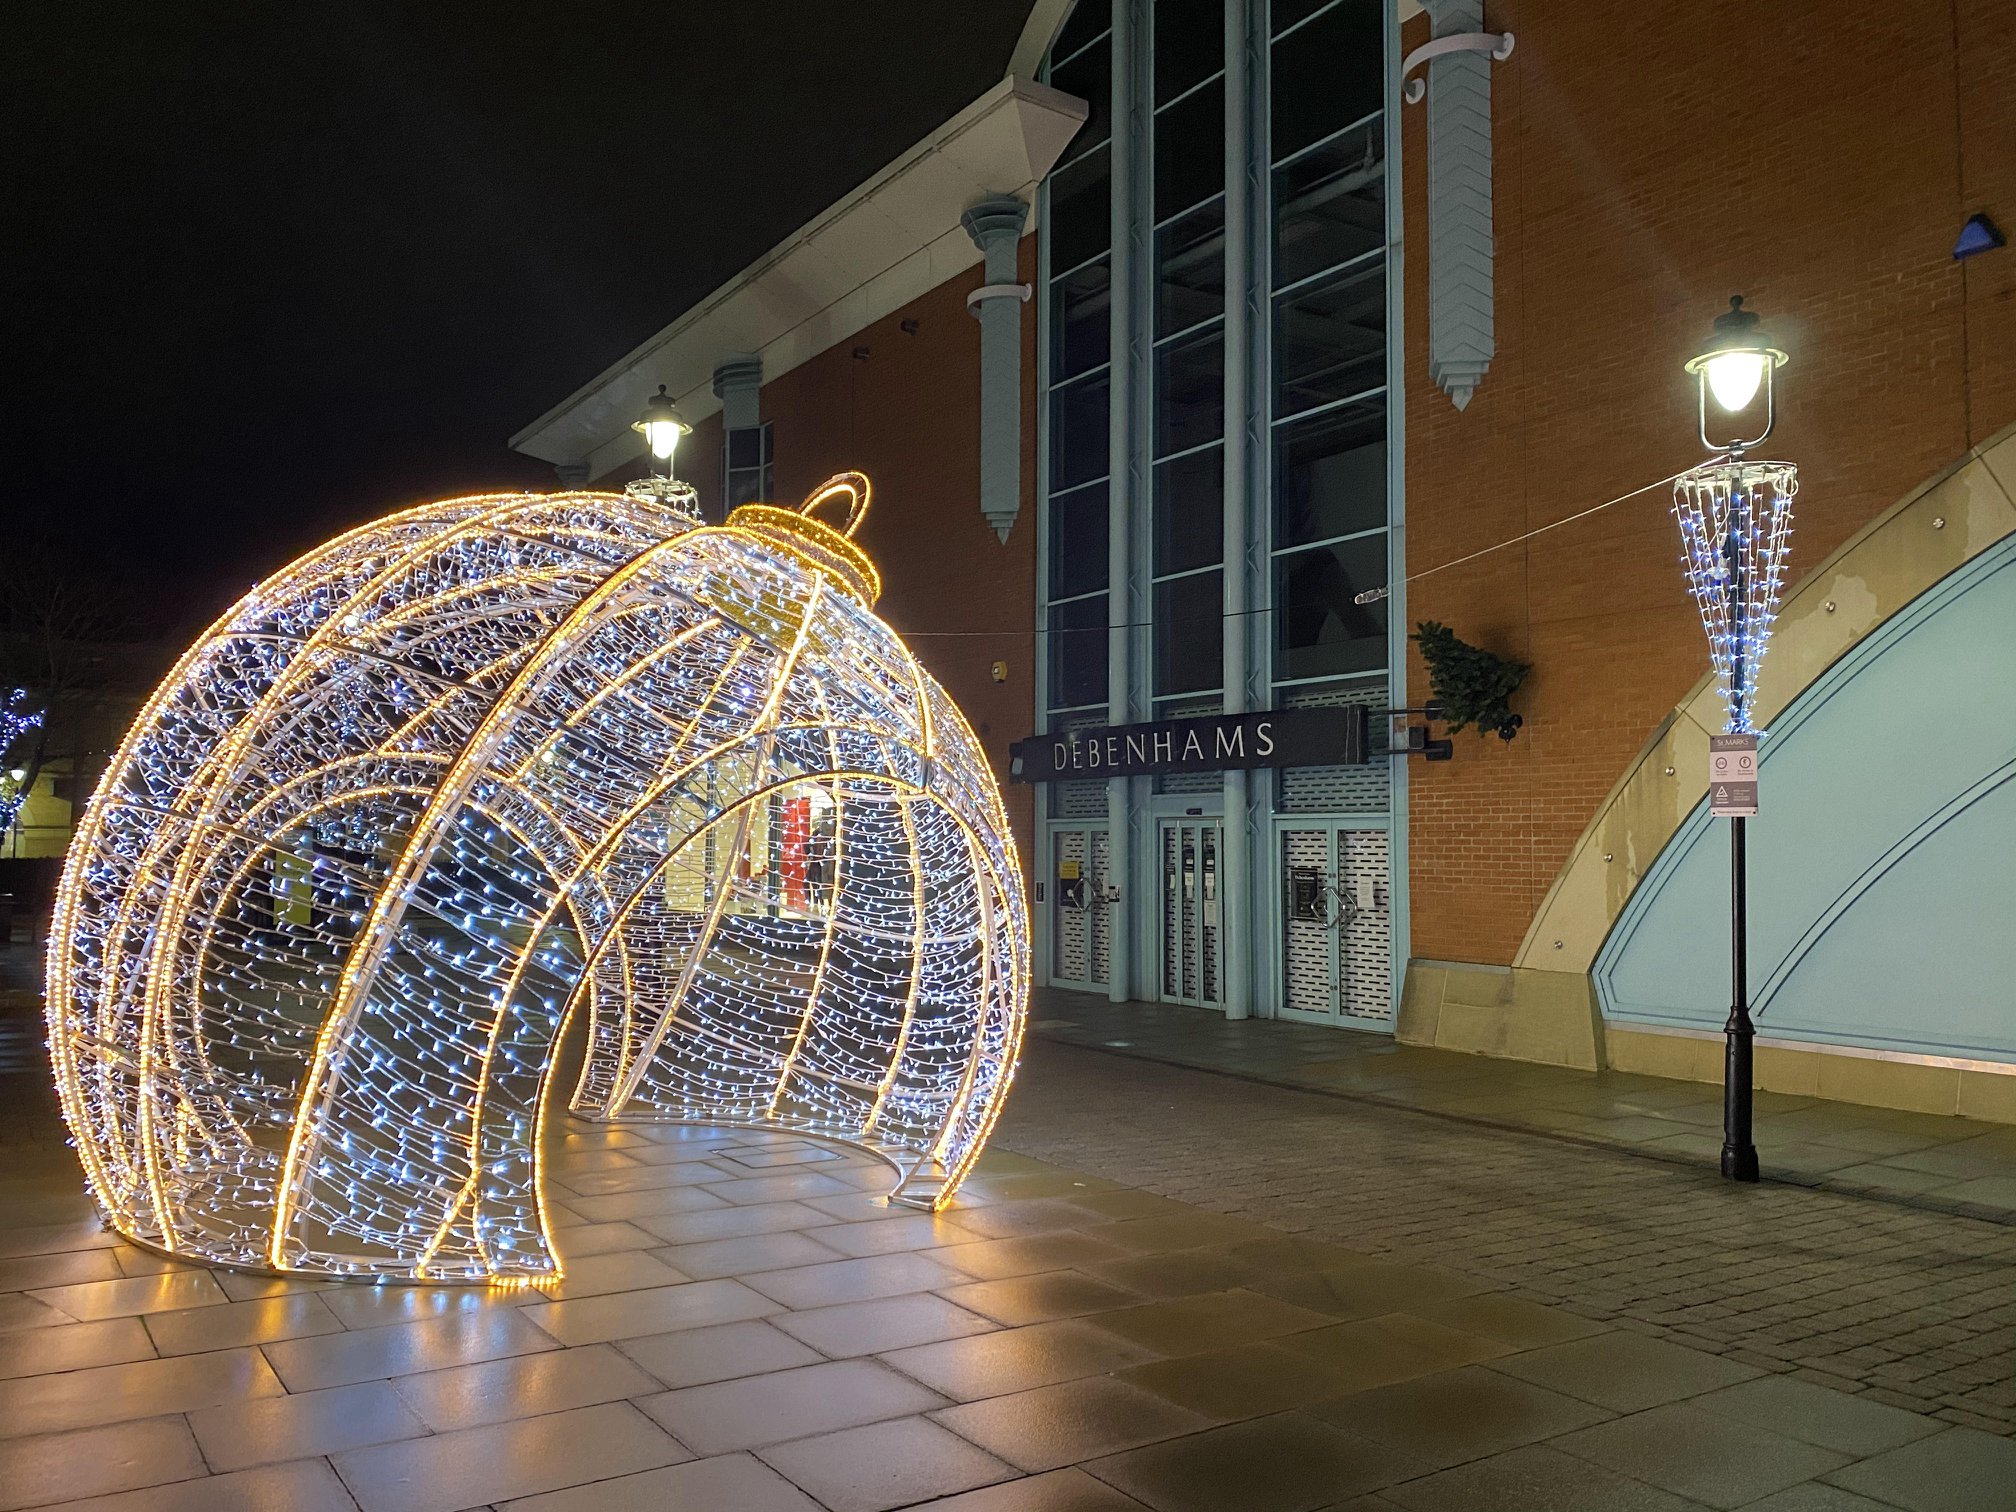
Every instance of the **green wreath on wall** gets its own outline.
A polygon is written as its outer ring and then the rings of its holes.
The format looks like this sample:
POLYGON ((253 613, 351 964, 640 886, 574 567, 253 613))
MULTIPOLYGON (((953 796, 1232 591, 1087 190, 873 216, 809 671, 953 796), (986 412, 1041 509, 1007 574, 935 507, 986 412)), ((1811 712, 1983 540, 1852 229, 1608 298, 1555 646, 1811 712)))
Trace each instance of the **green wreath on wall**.
POLYGON ((1428 668, 1433 699, 1442 706, 1451 734, 1475 723, 1481 736, 1493 732, 1509 743, 1523 723, 1523 717, 1511 710, 1509 700, 1530 671, 1530 665, 1516 662, 1461 640, 1447 625, 1434 621, 1420 622, 1411 638, 1420 647, 1428 668))

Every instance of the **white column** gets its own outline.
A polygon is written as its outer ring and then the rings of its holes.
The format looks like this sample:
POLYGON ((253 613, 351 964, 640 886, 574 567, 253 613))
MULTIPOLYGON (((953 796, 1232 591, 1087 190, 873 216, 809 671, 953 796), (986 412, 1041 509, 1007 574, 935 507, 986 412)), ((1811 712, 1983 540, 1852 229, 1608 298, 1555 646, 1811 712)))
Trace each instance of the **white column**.
POLYGON ((999 540, 1005 543, 1019 512, 1021 500, 1021 306, 1030 296, 1029 286, 1016 282, 1018 245, 1029 207, 1022 201, 1009 196, 994 196, 972 205, 962 215, 961 224, 983 254, 985 283, 968 298, 968 307, 981 322, 980 445, 980 508, 999 540))
MULTIPOLYGON (((1254 312, 1250 303, 1253 281, 1250 78, 1246 66, 1247 0, 1229 0, 1224 8, 1225 108, 1225 265, 1223 497, 1223 710, 1229 715, 1249 709, 1249 595, 1248 554, 1253 510, 1248 452, 1254 312)), ((1251 883, 1249 773, 1230 769, 1223 774, 1224 842, 1220 859, 1222 992, 1227 1019, 1243 1019, 1252 1012, 1253 930, 1258 918, 1251 883)))
MULTIPOLYGON (((1112 122, 1110 152, 1111 253, 1110 308, 1108 655, 1108 722, 1114 725, 1129 723, 1132 716, 1133 539, 1136 481, 1133 465, 1135 381, 1140 369, 1135 334, 1136 234, 1136 145, 1140 140, 1133 0, 1115 0, 1109 49, 1112 61, 1112 122)), ((1111 906, 1108 987, 1112 1002, 1132 997, 1138 926, 1152 916, 1136 884, 1130 778, 1110 778, 1107 783, 1109 880, 1120 896, 1111 906)))

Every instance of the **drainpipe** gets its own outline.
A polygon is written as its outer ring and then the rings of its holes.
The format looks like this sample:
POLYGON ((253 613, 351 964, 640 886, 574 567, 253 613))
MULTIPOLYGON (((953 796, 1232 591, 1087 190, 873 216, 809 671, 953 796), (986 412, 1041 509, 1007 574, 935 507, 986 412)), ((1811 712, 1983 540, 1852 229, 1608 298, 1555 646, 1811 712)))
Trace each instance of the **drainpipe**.
POLYGON ((1022 200, 1000 195, 976 202, 963 213, 960 223, 983 254, 985 283, 968 295, 967 306, 981 324, 980 511, 1004 544, 1019 513, 1021 498, 1021 326, 1019 305, 1031 299, 1032 286, 1016 281, 1018 244, 1029 208, 1022 200))

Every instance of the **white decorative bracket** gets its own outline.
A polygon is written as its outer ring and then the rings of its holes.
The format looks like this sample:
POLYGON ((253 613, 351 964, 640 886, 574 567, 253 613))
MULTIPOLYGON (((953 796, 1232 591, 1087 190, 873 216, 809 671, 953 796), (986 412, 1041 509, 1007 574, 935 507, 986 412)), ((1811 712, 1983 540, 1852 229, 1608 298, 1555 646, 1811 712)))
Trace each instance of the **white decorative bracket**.
POLYGON ((1015 297, 1025 304, 1033 297, 1033 286, 1027 283, 984 284, 967 295, 966 304, 969 312, 979 319, 978 306, 983 302, 994 298, 1015 297))
POLYGON ((963 212, 962 224, 982 254, 984 283, 969 294, 966 308, 980 322, 980 512, 1004 545, 1020 510, 1022 446, 1021 401, 1021 304, 1032 298, 1033 286, 1016 281, 1019 242, 1028 214, 1028 204, 1012 196, 998 195, 980 201, 963 212))
POLYGON ((1406 56, 1402 75, 1428 64, 1424 76, 1405 83, 1402 96, 1409 102, 1426 97, 1429 345, 1430 375, 1459 411, 1467 406, 1495 356, 1493 189, 1491 86, 1492 61, 1510 56, 1515 42, 1511 34, 1484 31, 1484 0, 1423 0, 1436 36, 1406 56))
POLYGON ((1504 61, 1513 54, 1515 43, 1515 35, 1509 31, 1502 33, 1470 32, 1436 38, 1412 50, 1402 64, 1403 99, 1406 104, 1419 103, 1426 95, 1426 78, 1408 78, 1418 66, 1423 66, 1437 57, 1458 53, 1485 52, 1495 61, 1504 61))

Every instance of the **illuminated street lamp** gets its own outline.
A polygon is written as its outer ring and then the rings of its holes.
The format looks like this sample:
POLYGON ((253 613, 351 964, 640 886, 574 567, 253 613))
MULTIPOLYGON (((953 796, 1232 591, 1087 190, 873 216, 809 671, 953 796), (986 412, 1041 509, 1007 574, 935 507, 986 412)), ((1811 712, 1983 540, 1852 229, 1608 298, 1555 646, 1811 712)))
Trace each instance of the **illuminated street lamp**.
POLYGON ((1725 733, 1711 739, 1710 814, 1731 819, 1732 1002, 1726 1030, 1723 1176, 1753 1183, 1759 1175, 1752 1129, 1754 1038, 1747 984, 1747 817, 1757 813, 1755 691, 1782 589, 1798 470, 1792 464, 1748 459, 1746 453, 1769 437, 1775 424, 1775 374, 1788 360, 1737 295, 1715 323, 1708 345, 1684 365, 1697 380, 1700 439, 1716 456, 1675 480, 1674 511, 1681 530, 1686 578, 1708 636, 1711 658, 1725 710, 1725 733))
POLYGON ((676 478, 674 459, 679 439, 692 430, 681 417, 664 384, 660 384, 657 393, 648 400, 641 416, 632 428, 643 436, 651 456, 663 465, 663 477, 676 478))
POLYGON ((1775 423, 1775 370, 1787 363, 1787 353, 1775 347, 1761 327, 1761 316, 1743 309, 1744 297, 1732 296, 1729 310, 1715 319, 1711 339, 1703 351, 1685 363, 1686 370, 1697 377, 1701 439, 1708 448, 1735 457, 1767 438, 1775 423), (1717 410, 1740 421, 1751 412, 1761 386, 1764 400, 1754 419, 1758 427, 1754 436, 1717 440, 1709 432, 1709 407, 1711 396, 1717 410))
POLYGON ((632 426, 644 439, 651 462, 646 476, 627 485, 625 492, 693 513, 697 507, 697 495, 692 486, 678 479, 675 468, 675 456, 679 440, 693 429, 682 418, 665 385, 661 383, 656 394, 649 398, 640 417, 632 426))

